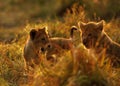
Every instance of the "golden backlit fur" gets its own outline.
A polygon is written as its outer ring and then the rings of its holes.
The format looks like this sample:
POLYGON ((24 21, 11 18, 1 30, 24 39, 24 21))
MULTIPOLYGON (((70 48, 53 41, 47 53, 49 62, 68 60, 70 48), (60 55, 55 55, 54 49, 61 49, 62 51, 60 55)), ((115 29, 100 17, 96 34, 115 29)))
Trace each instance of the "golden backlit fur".
POLYGON ((41 59, 41 52, 44 52, 44 48, 48 46, 47 45, 49 42, 48 33, 47 35, 46 28, 41 28, 43 29, 32 29, 29 34, 29 38, 28 38, 24 48, 24 57, 26 64, 27 68, 29 66, 34 67, 35 65, 40 63, 41 59))
POLYGON ((70 32, 70 36, 72 37, 68 38, 57 37, 53 37, 49 39, 50 40, 50 44, 51 46, 46 49, 46 58, 49 59, 51 58, 52 60, 52 56, 57 55, 58 58, 61 54, 62 55, 63 52, 66 51, 70 50, 74 47, 73 42, 73 30, 76 30, 76 28, 72 27, 70 32))
POLYGON ((76 74, 80 71, 82 71, 82 73, 89 74, 91 74, 94 70, 96 66, 96 62, 97 62, 96 58, 90 54, 89 53, 88 49, 85 48, 83 44, 80 43, 78 47, 74 48, 73 48, 72 52, 73 58, 73 74, 76 74))
MULTIPOLYGON (((120 51, 120 45, 112 40, 104 31, 103 26, 103 21, 104 23, 103 19, 102 21, 95 23, 97 22, 90 22, 86 23, 80 22, 79 25, 82 32, 82 41, 86 48, 89 49, 91 50, 89 51, 93 51, 96 55, 97 53, 98 57, 102 57, 105 52, 105 57, 108 57, 112 59, 113 61, 114 59, 118 61, 118 60, 120 61, 120 53, 119 55, 120 51)), ((120 62, 118 63, 120 64, 120 62)), ((116 61, 115 62, 116 64, 116 61)))

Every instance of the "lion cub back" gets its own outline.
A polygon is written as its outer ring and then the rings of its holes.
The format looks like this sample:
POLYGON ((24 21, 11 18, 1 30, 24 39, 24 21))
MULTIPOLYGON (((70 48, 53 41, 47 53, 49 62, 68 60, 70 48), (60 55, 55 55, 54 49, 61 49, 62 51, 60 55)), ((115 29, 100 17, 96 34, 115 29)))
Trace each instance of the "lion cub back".
POLYGON ((73 49, 74 46, 73 41, 73 34, 74 30, 78 30, 74 27, 71 27, 70 34, 70 38, 54 37, 50 38, 50 44, 51 46, 46 49, 47 54, 46 52, 46 58, 51 59, 48 57, 56 56, 56 54, 58 58, 60 55, 63 55, 64 51, 68 51, 73 49))

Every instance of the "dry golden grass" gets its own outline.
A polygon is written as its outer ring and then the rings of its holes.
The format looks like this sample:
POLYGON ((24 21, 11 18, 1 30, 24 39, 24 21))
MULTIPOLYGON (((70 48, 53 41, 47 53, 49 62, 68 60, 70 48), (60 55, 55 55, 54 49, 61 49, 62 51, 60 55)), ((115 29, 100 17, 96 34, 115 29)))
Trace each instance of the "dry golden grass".
MULTIPOLYGON (((44 26, 48 26, 49 33, 51 37, 57 36, 60 37, 65 37, 69 38, 69 33, 70 27, 73 25, 77 25, 78 20, 84 21, 88 21, 85 17, 85 13, 83 9, 84 8, 78 7, 74 7, 72 11, 74 12, 72 14, 68 12, 65 16, 63 20, 65 21, 63 22, 62 22, 56 19, 57 20, 51 21, 44 21, 43 23, 39 24, 27 24, 23 31, 21 31, 17 34, 16 35, 14 41, 11 42, 6 44, 4 43, 0 43, 0 86, 120 86, 120 68, 115 68, 111 67, 111 64, 108 59, 104 65, 104 55, 102 59, 96 65, 96 61, 93 59, 98 57, 91 58, 92 56, 88 54, 87 50, 85 49, 83 45, 79 44, 75 50, 73 48, 73 52, 77 51, 77 55, 73 56, 70 51, 66 52, 65 52, 59 57, 58 62, 53 65, 47 61, 46 62, 45 58, 43 54, 43 60, 39 66, 34 71, 26 71, 24 68, 25 63, 24 62, 23 51, 24 45, 27 39, 27 37, 31 28, 44 26), (75 66, 79 66, 75 72, 76 73, 73 73, 74 69, 75 66), (78 64, 74 64, 74 61, 77 57, 78 64), (79 8, 81 10, 77 11, 76 12, 76 8, 78 9, 79 8)), ((113 39, 114 40, 120 43, 120 37, 119 39, 120 31, 120 27, 118 23, 120 23, 120 21, 119 20, 115 20, 114 19, 115 23, 111 22, 107 23, 105 27, 107 32, 113 39)))

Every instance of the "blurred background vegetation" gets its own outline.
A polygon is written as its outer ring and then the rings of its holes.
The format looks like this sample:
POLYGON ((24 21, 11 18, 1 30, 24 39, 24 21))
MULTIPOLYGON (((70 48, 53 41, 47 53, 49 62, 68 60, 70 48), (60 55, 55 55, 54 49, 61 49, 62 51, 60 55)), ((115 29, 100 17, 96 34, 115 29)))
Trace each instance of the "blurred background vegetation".
POLYGON ((59 16, 60 20, 64 15, 67 9, 70 9, 73 4, 76 3, 82 6, 87 14, 88 17, 92 19, 98 18, 107 20, 108 21, 112 19, 113 18, 120 18, 120 0, 0 0, 0 27, 4 27, 8 28, 18 26, 26 24, 24 23, 33 22, 39 22, 40 20, 44 20, 50 18, 48 19, 53 19, 57 17, 58 18, 59 16))
MULTIPOLYGON (((117 19, 120 20, 120 0, 0 0, 0 41, 7 40, 5 39, 9 40, 13 39, 15 37, 15 33, 20 32, 17 30, 22 30, 27 24, 32 23, 39 24, 43 22, 44 21, 54 21, 55 19, 59 19, 60 21, 64 21, 65 14, 66 14, 69 9, 69 13, 73 13, 74 11, 75 10, 71 7, 75 4, 77 4, 79 8, 80 5, 83 10, 80 11, 83 11, 84 9, 85 17, 86 15, 89 20, 97 20, 104 19, 105 21, 109 21, 113 19, 117 19), (7 34, 4 34, 5 33, 7 34)), ((79 9, 78 10, 79 12, 79 9)))

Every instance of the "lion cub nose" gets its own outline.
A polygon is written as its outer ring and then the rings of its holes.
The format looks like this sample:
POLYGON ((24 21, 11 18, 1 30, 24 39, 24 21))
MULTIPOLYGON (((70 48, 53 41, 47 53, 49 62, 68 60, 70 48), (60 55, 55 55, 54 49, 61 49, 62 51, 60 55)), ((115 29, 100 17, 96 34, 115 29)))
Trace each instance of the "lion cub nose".
POLYGON ((47 49, 49 49, 53 46, 50 44, 49 44, 47 45, 47 49))
POLYGON ((41 50, 43 52, 46 50, 42 47, 41 50))
POLYGON ((86 46, 87 42, 86 40, 85 40, 83 40, 83 44, 85 44, 86 46))

